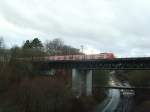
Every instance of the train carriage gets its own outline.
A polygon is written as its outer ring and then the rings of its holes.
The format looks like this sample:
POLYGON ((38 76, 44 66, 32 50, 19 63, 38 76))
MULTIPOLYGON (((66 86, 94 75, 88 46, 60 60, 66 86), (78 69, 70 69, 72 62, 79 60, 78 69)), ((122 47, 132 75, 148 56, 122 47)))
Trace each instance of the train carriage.
POLYGON ((115 57, 113 53, 102 53, 98 54, 86 55, 72 55, 58 56, 49 56, 48 59, 51 60, 57 61, 58 60, 91 60, 106 59, 114 59, 115 57))

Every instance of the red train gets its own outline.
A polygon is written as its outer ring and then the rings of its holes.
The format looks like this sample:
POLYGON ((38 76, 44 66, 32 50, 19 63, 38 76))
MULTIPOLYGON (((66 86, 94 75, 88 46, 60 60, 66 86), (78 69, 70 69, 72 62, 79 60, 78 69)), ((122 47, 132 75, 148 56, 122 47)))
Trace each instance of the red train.
POLYGON ((115 57, 113 53, 101 53, 99 54, 85 55, 72 55, 58 56, 53 56, 45 57, 49 60, 55 60, 53 61, 62 60, 89 60, 104 59, 114 59, 115 57))

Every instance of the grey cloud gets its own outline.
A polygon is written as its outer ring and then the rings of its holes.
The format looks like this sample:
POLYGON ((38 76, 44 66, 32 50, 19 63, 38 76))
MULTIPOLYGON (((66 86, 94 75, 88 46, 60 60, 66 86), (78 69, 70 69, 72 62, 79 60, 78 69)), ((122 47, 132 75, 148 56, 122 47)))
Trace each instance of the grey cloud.
MULTIPOLYGON (((150 41, 149 34, 150 24, 149 19, 150 21, 150 15, 149 10, 150 2, 146 0, 140 1, 142 0, 131 0, 133 1, 128 0, 124 1, 124 0, 117 1, 111 0, 97 0, 93 1, 89 0, 42 0, 44 1, 38 0, 14 0, 12 1, 8 0, 0 1, 0 13, 7 21, 23 31, 24 29, 25 33, 20 32, 19 30, 13 31, 8 32, 6 40, 11 40, 15 38, 19 39, 17 35, 21 37, 18 41, 19 44, 23 39, 32 38, 33 36, 38 34, 41 39, 44 40, 55 38, 61 38, 65 40, 65 42, 69 44, 79 48, 81 44, 85 45, 89 45, 98 50, 104 52, 110 51, 115 53, 120 56, 142 56, 149 55, 150 49, 149 51, 150 46, 149 41, 150 41)), ((3 35, 10 30, 6 30, 2 32, 1 31, 0 35, 3 35)), ((0 26, 0 30, 4 28, 0 26)))

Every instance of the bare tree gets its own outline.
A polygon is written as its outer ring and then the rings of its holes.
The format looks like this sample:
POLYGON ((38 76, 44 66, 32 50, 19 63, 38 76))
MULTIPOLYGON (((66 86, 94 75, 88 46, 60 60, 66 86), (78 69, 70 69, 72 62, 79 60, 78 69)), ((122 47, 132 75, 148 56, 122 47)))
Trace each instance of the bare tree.
POLYGON ((58 38, 55 39, 51 41, 47 41, 45 45, 46 49, 47 52, 51 55, 67 55, 80 54, 79 49, 77 49, 71 46, 64 44, 63 40, 62 40, 58 38))
POLYGON ((4 47, 4 41, 3 37, 0 37, 0 49, 3 49, 4 47))
POLYGON ((46 51, 50 54, 54 55, 55 54, 60 54, 62 46, 64 46, 64 44, 63 40, 62 40, 58 38, 55 39, 51 41, 47 41, 45 45, 46 49, 46 51))

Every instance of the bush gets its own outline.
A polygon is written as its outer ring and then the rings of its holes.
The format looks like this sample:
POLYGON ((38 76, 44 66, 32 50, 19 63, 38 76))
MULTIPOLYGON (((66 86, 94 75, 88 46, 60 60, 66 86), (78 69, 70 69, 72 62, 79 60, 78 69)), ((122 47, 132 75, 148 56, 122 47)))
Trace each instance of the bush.
POLYGON ((73 97, 70 91, 65 86, 62 82, 55 80, 40 79, 28 80, 28 79, 24 81, 23 81, 20 86, 18 90, 17 89, 17 94, 15 100, 19 108, 18 107, 19 112, 23 111, 24 112, 62 112, 68 110, 69 110, 69 106, 68 108, 67 106, 73 97))

